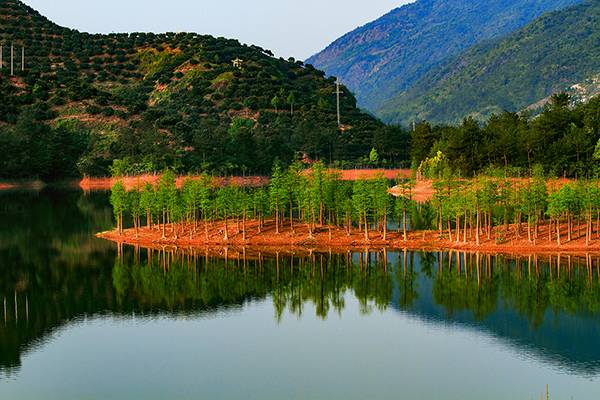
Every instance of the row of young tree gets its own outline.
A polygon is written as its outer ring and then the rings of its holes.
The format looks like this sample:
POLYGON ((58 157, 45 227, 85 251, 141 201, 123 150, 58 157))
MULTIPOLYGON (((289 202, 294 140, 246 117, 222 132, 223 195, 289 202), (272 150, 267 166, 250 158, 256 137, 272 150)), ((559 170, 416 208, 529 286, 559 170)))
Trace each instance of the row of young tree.
POLYGON ((269 224, 277 235, 286 230, 294 233, 299 225, 307 227, 309 237, 313 239, 316 229, 328 229, 331 237, 333 228, 344 228, 348 235, 357 229, 364 234, 364 240, 369 241, 374 232, 385 240, 389 238, 390 225, 396 227, 406 241, 411 225, 423 225, 438 229, 439 238, 448 238, 451 242, 480 244, 486 240, 494 240, 498 243, 526 238, 531 244, 543 239, 560 245, 584 237, 587 246, 600 238, 600 182, 583 180, 566 182, 546 179, 539 174, 530 179, 500 179, 485 177, 470 180, 450 179, 434 182, 435 193, 430 203, 421 208, 421 214, 415 215, 412 180, 405 180, 398 183, 399 195, 394 198, 389 193, 389 181, 383 176, 351 182, 341 180, 339 175, 329 170, 321 163, 317 163, 307 170, 297 163, 284 170, 278 163, 274 166, 269 185, 262 187, 245 187, 233 185, 220 185, 209 175, 185 179, 179 189, 176 184, 175 174, 167 170, 157 185, 148 184, 127 192, 121 180, 114 185, 111 197, 119 231, 123 230, 124 215, 130 216, 136 235, 144 217, 146 227, 161 230, 163 239, 170 235, 177 238, 188 233, 191 239, 203 229, 207 241, 211 224, 224 222, 223 239, 228 241, 232 234, 241 234, 246 241, 248 231, 246 225, 249 220, 257 221, 258 234, 269 224))
POLYGON ((542 237, 551 242, 555 240, 559 246, 566 242, 585 236, 587 246, 595 239, 600 239, 600 182, 584 180, 565 182, 558 180, 547 180, 538 175, 529 180, 482 178, 471 180, 443 180, 433 183, 436 191, 431 204, 436 211, 436 223, 440 236, 448 236, 451 241, 466 243, 474 240, 478 245, 485 239, 502 243, 508 240, 526 238, 530 242, 534 243, 542 237))
POLYGON ((234 185, 221 185, 208 174, 186 178, 178 188, 175 175, 172 171, 166 170, 157 185, 149 184, 127 191, 122 180, 117 181, 113 187, 110 199, 117 222, 117 229, 122 233, 125 218, 131 221, 137 235, 144 219, 146 228, 162 230, 162 237, 188 235, 192 238, 203 230, 208 241, 211 224, 224 221, 223 239, 228 240, 234 232, 241 235, 244 241, 247 237, 246 223, 250 220, 257 222, 258 234, 268 224, 274 226, 275 234, 280 234, 285 229, 294 232, 299 224, 308 228, 308 234, 311 239, 317 229, 328 229, 330 236, 334 227, 345 229, 348 235, 358 228, 364 235, 365 240, 370 240, 370 233, 377 230, 387 240, 389 223, 395 220, 406 241, 409 224, 409 212, 414 202, 411 195, 413 185, 411 181, 401 183, 406 195, 394 199, 389 193, 389 181, 383 176, 351 182, 341 180, 339 174, 326 168, 320 161, 307 170, 298 162, 285 169, 278 163, 274 165, 269 185, 258 187, 246 187, 234 185))

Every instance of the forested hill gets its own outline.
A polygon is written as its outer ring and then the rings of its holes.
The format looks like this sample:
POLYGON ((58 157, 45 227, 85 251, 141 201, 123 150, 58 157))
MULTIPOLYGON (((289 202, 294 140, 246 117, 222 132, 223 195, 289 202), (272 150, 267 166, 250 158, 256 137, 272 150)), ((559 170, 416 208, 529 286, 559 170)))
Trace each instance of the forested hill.
POLYGON ((306 61, 330 75, 337 76, 357 95, 359 103, 379 115, 383 103, 411 86, 432 68, 475 44, 511 33, 527 24, 546 12, 564 8, 583 0, 419 0, 394 10, 381 18, 347 34, 330 45, 327 49, 306 61))
POLYGON ((431 71, 410 89, 388 102, 383 108, 381 115, 389 121, 408 121, 425 119, 434 122, 456 122, 469 115, 481 120, 492 114, 505 110, 517 112, 534 105, 554 93, 565 91, 577 92, 584 81, 597 86, 600 72, 600 0, 591 0, 572 7, 545 15, 518 31, 503 39, 479 45, 431 71))
POLYGON ((89 34, 58 26, 18 0, 0 0, 0 42, 3 46, 3 64, 0 73, 0 148, 4 154, 0 161, 0 177, 8 178, 38 176, 49 179, 77 175, 107 175, 114 160, 121 160, 118 167, 129 173, 156 171, 170 166, 179 172, 202 170, 225 173, 268 172, 275 158, 288 163, 296 154, 305 153, 312 158, 355 161, 367 156, 372 147, 380 148, 380 157, 395 161, 407 158, 402 144, 390 140, 404 137, 356 108, 355 99, 345 87, 341 96, 342 129, 338 129, 334 78, 326 79, 323 73, 299 61, 278 59, 268 51, 255 46, 242 45, 238 41, 190 33, 89 34), (14 45, 14 76, 10 76, 10 43, 14 45), (23 46, 25 50, 25 64, 22 72, 21 58, 23 46))

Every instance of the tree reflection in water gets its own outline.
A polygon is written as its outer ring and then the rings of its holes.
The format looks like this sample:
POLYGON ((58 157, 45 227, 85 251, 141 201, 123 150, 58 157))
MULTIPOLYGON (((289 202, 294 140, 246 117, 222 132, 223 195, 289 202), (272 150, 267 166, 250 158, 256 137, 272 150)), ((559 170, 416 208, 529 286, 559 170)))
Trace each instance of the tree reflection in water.
POLYGON ((341 315, 349 298, 356 298, 362 313, 400 311, 429 321, 461 324, 491 333, 575 370, 597 371, 600 354, 595 344, 600 326, 600 258, 587 255, 536 255, 516 257, 451 251, 432 253, 377 249, 341 253, 298 250, 260 250, 246 248, 193 249, 120 247, 109 268, 56 268, 44 275, 11 271, 1 285, 2 317, 0 321, 0 369, 10 372, 19 367, 22 353, 43 344, 59 327, 82 318, 110 315, 125 316, 198 316, 240 308, 252 301, 272 301, 275 319, 279 322, 287 314, 302 317, 306 304, 313 304, 318 317, 325 319, 332 313, 341 315))

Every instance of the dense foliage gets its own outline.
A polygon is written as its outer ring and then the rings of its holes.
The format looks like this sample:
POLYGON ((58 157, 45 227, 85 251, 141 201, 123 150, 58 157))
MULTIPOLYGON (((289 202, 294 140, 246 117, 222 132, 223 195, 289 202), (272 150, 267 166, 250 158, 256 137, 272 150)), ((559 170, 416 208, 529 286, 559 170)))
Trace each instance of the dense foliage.
POLYGON ((169 167, 179 172, 202 170, 224 173, 267 172, 276 158, 287 164, 300 156, 352 163, 365 159, 374 146, 389 163, 408 159, 404 150, 407 137, 401 129, 388 127, 357 109, 354 97, 345 87, 341 98, 342 128, 338 127, 336 113, 335 79, 325 79, 324 73, 293 59, 276 59, 269 50, 241 44, 237 41, 189 33, 87 34, 55 25, 18 0, 0 0, 0 41, 3 45, 3 67, 0 73, 0 140, 6 157, 0 165, 0 177, 19 177, 38 176, 49 178, 78 175, 106 176, 115 159, 130 173, 157 171, 169 167), (15 76, 10 76, 10 42, 15 46, 15 76), (21 63, 21 50, 24 46, 26 56, 23 72, 21 63))
POLYGON ((530 174, 535 166, 539 166, 550 175, 573 177, 596 177, 600 172, 598 158, 600 154, 596 149, 600 136, 600 97, 593 98, 590 102, 573 107, 569 106, 569 97, 563 94, 553 96, 552 101, 537 118, 506 112, 492 116, 482 125, 470 117, 457 126, 432 125, 427 123, 418 124, 412 134, 411 153, 414 167, 421 167, 421 172, 432 177, 438 177, 454 173, 463 177, 471 177, 478 173, 499 171, 503 175, 525 176, 530 174))
POLYGON ((526 237, 528 241, 534 243, 541 238, 541 228, 544 227, 543 239, 561 245, 572 240, 585 237, 586 247, 600 238, 600 182, 596 180, 590 181, 560 182, 548 181, 537 174, 533 179, 503 179, 481 178, 473 180, 441 180, 434 183, 436 191, 431 204, 436 211, 436 220, 440 237, 448 236, 449 240, 458 243, 475 242, 478 246, 484 238, 488 240, 493 239, 500 244, 512 239, 517 240, 526 237))
MULTIPOLYGON (((600 49, 598 45, 600 10, 600 4, 596 1, 587 1, 582 4, 548 14, 503 39, 499 39, 476 46, 433 69, 413 86, 386 103, 379 114, 387 121, 405 122, 425 119, 435 122, 457 122, 468 114, 480 120, 503 110, 519 111, 537 103, 554 93, 564 91, 574 85, 583 83, 589 78, 597 77, 599 72, 600 49)), ((597 89, 598 83, 596 78, 593 84, 597 89)))
MULTIPOLYGON (((520 28, 546 12, 563 8, 580 2, 580 0, 420 0, 403 6, 378 19, 343 36, 320 53, 307 60, 330 75, 338 76, 357 96, 360 103, 380 116, 385 109, 387 118, 402 122, 412 121, 415 116, 403 114, 396 117, 397 108, 404 105, 398 101, 387 105, 388 100, 413 86, 421 77, 441 63, 459 54, 473 45, 503 36, 520 28)), ((555 45, 557 37, 551 37, 546 46, 555 45)))
POLYGON ((196 178, 187 178, 181 188, 177 188, 174 174, 170 170, 164 173, 158 185, 153 186, 149 184, 127 191, 121 179, 112 188, 111 199, 118 230, 122 233, 125 217, 132 222, 137 232, 144 219, 146 227, 162 230, 162 237, 180 237, 184 232, 192 236, 205 234, 207 240, 209 225, 217 221, 226 221, 222 239, 227 241, 233 231, 228 229, 228 222, 235 221, 237 226, 236 234, 242 234, 246 239, 246 221, 250 219, 258 221, 261 230, 267 219, 274 221, 277 235, 284 226, 294 227, 297 222, 306 225, 311 238, 316 227, 331 226, 343 227, 349 234, 356 226, 364 235, 365 239, 369 241, 369 231, 376 229, 382 232, 385 240, 388 230, 388 218, 397 217, 398 227, 406 235, 408 223, 408 214, 413 207, 410 182, 404 182, 405 195, 394 201, 388 191, 388 181, 383 175, 375 178, 353 181, 342 181, 336 173, 326 169, 322 163, 317 163, 309 170, 303 170, 300 164, 294 163, 286 171, 278 164, 274 165, 269 186, 256 188, 231 185, 220 185, 209 176, 204 174, 196 178))

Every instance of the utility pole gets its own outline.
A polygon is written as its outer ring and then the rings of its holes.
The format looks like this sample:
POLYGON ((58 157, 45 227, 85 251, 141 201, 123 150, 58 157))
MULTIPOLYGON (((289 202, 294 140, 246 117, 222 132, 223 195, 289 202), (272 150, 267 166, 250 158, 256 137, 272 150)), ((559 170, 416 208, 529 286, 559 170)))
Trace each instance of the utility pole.
POLYGON ((341 121, 340 102, 340 95, 343 93, 340 88, 340 83, 338 78, 336 81, 336 92, 335 92, 337 99, 337 119, 338 127, 341 127, 341 121))
POLYGON ((25 69, 25 49, 23 44, 22 50, 21 65, 21 69, 24 73, 25 69))
POLYGON ((14 46, 11 42, 11 64, 10 75, 13 76, 14 74, 14 46))

